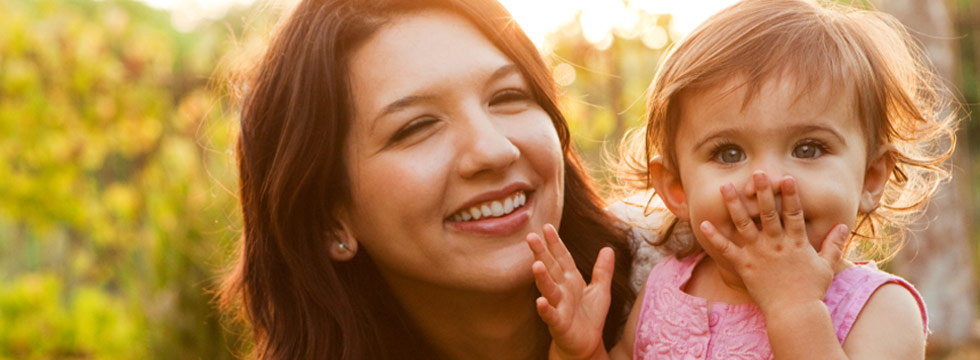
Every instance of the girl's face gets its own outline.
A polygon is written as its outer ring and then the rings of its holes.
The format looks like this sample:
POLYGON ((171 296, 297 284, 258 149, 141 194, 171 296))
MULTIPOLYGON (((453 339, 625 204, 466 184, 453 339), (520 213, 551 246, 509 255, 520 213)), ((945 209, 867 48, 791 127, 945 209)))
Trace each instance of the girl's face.
POLYGON ((812 92, 812 96, 800 96, 792 78, 766 81, 755 97, 745 104, 745 87, 730 91, 738 82, 733 82, 688 95, 681 99, 680 121, 676 136, 676 155, 680 180, 672 194, 661 193, 683 201, 679 217, 692 223, 696 236, 703 246, 703 235, 698 224, 708 219, 728 239, 737 240, 739 236, 723 202, 720 189, 724 184, 733 183, 750 215, 759 227, 759 213, 752 177, 753 171, 760 170, 767 174, 776 192, 777 210, 782 211, 778 183, 786 175, 795 178, 803 207, 807 234, 812 245, 819 250, 822 241, 834 226, 841 223, 853 228, 859 211, 869 211, 867 199, 876 197, 884 183, 880 176, 868 176, 868 145, 852 102, 853 92, 836 93, 827 88, 812 92))
POLYGON ((369 253, 390 285, 395 288, 497 291, 533 286, 530 268, 533 258, 524 240, 528 232, 539 232, 545 223, 559 224, 563 202, 563 154, 550 116, 533 100, 530 86, 518 67, 466 20, 446 12, 430 11, 398 17, 374 34, 350 59, 350 76, 354 115, 345 156, 350 172, 352 203, 344 215, 357 243, 369 253))

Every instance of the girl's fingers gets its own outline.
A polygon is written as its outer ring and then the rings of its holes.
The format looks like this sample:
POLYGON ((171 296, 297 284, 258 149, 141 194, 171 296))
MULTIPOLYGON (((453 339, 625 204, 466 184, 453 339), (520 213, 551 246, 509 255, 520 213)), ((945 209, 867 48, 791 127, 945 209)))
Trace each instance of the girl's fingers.
POLYGON ((847 267, 843 257, 843 250, 849 236, 848 227, 842 223, 833 228, 824 240, 818 255, 832 265, 835 275, 847 267))
POLYGON ((562 300, 562 293, 560 287, 550 275, 544 264, 539 261, 535 261, 532 265, 532 272, 534 276, 536 285, 542 296, 551 304, 555 306, 562 300))
POLYGON ((594 286, 598 285, 603 291, 608 292, 611 284, 611 280, 613 276, 615 259, 613 250, 609 247, 605 247, 600 250, 593 269, 592 278, 589 284, 590 286, 594 286))
POLYGON ((560 318, 557 311, 553 306, 549 304, 548 300, 543 297, 538 297, 536 300, 536 305, 537 311, 539 315, 545 323, 551 327, 555 326, 559 324, 560 318))
POLYGON ((755 171, 752 175, 759 212, 760 219, 762 224, 762 231, 771 238, 779 238, 782 234, 782 227, 780 221, 780 216, 776 208, 774 196, 768 176, 763 171, 755 171))
POLYGON ((543 228, 543 233, 545 238, 545 242, 547 247, 563 271, 578 271, 573 258, 561 240, 555 228, 550 224, 545 224, 543 228))
POLYGON ((550 249, 546 247, 543 240, 536 233, 529 233, 526 238, 526 240, 534 255, 535 259, 542 263, 553 280, 559 281, 565 277, 562 269, 552 254, 550 249))
POLYGON ((749 216, 745 207, 738 195, 733 185, 727 184, 721 187, 722 196, 730 216, 743 242, 756 239, 758 235, 758 231, 753 221, 749 216))
POLYGON ((719 254, 730 262, 735 263, 735 254, 738 250, 738 246, 733 243, 723 235, 719 233, 715 227, 708 221, 704 221, 700 224, 700 228, 710 246, 716 249, 719 254))
POLYGON ((780 181, 780 185, 783 209, 783 225, 789 237, 796 239, 806 239, 806 233, 802 205, 797 190, 795 179, 787 175, 780 181))

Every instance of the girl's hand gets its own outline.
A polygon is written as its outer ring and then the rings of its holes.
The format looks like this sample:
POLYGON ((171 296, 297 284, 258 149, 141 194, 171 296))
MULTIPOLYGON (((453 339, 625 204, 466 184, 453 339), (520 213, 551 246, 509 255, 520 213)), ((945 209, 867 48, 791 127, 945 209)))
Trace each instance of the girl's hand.
POLYGON ((795 180, 788 176, 779 182, 783 207, 781 217, 777 210, 773 193, 768 177, 758 170, 753 176, 762 229, 760 233, 732 184, 723 185, 721 192, 731 218, 741 239, 740 243, 732 242, 723 235, 708 221, 701 223, 701 229, 711 247, 726 260, 741 279, 750 295, 765 312, 816 300, 821 301, 835 274, 847 266, 842 257, 842 248, 848 235, 847 226, 840 224, 833 228, 824 240, 820 253, 816 252, 807 237, 802 207, 795 180))
POLYGON ((606 355, 602 337, 602 332, 610 301, 610 287, 614 266, 614 256, 611 248, 603 248, 598 255, 590 284, 586 285, 571 256, 552 225, 548 224, 543 228, 544 241, 535 233, 528 234, 527 241, 536 259, 532 267, 536 285, 542 295, 536 301, 537 312, 548 326, 553 339, 548 358, 554 359, 587 359, 606 355))

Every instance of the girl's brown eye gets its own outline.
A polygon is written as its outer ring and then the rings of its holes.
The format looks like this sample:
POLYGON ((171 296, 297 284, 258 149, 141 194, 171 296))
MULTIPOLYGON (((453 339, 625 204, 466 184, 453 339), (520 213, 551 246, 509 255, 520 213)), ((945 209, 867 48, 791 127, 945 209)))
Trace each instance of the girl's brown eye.
POLYGON ((803 159, 814 158, 822 155, 822 151, 817 145, 813 144, 800 144, 794 148, 793 153, 794 157, 803 159))
POLYGON ((745 159, 745 155, 743 151, 737 147, 731 146, 726 146, 716 151, 714 156, 715 160, 721 163, 726 164, 731 164, 739 162, 745 159))

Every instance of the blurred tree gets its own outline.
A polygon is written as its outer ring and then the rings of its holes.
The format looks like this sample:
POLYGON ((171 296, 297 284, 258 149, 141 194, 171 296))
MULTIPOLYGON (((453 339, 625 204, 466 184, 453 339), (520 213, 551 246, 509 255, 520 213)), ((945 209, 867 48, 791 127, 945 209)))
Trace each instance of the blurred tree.
POLYGON ((0 0, 0 149, 0 358, 168 358, 179 357, 217 359, 230 357, 229 347, 206 293, 235 233, 227 225, 238 223, 233 196, 221 187, 235 182, 227 154, 235 118, 232 110, 206 87, 217 58, 231 45, 223 27, 216 24, 185 34, 173 29, 168 14, 128 0, 0 0))
POLYGON ((613 182, 606 154, 614 154, 615 148, 626 131, 645 124, 645 99, 646 89, 652 80, 660 58, 672 42, 668 29, 672 20, 671 16, 651 14, 640 11, 638 20, 632 28, 615 28, 599 43, 591 43, 585 38, 579 21, 570 22, 554 34, 550 40, 554 43, 551 54, 556 80, 566 90, 560 99, 576 145, 594 177, 607 184, 613 182))
MULTIPOLYGON (((929 352, 934 353, 947 352, 975 339, 974 327, 976 323, 977 288, 976 277, 968 218, 970 213, 969 188, 971 183, 968 134, 962 130, 958 134, 959 145, 951 160, 953 175, 951 182, 940 189, 933 199, 912 233, 906 246, 891 265, 895 271, 915 284, 924 297, 930 319, 929 352)), ((894 16, 907 26, 914 37, 923 44, 926 52, 947 87, 958 88, 960 79, 954 18, 947 1, 890 0, 875 2, 879 9, 894 16)), ((957 112, 960 108, 950 108, 946 111, 957 112)))

